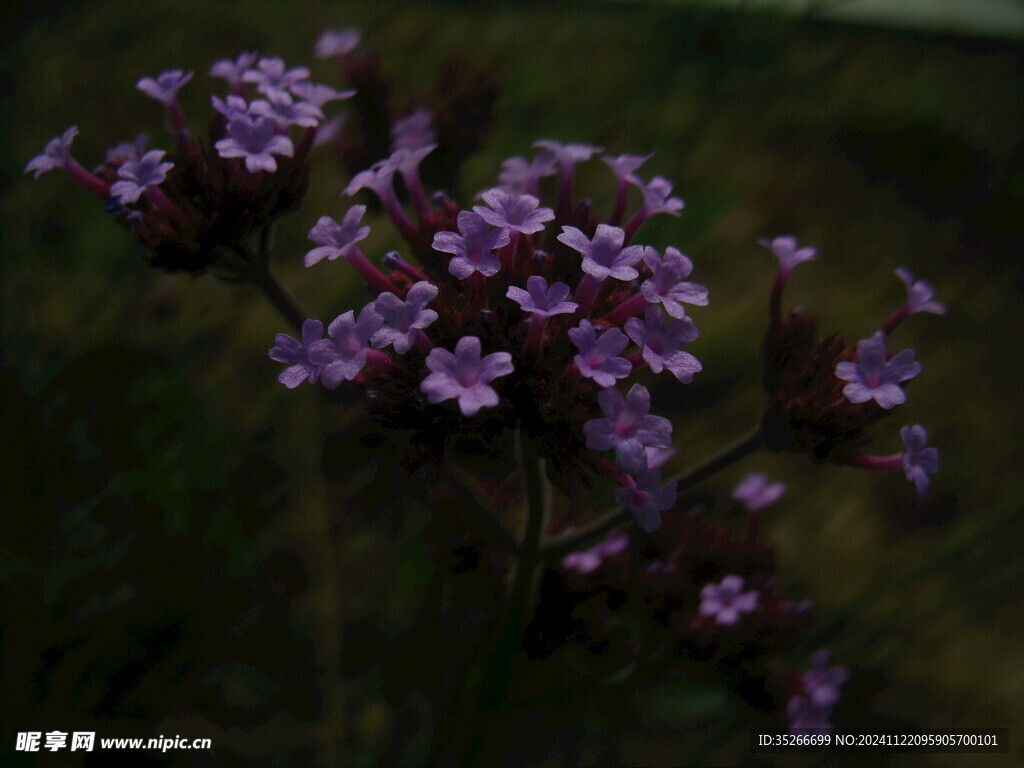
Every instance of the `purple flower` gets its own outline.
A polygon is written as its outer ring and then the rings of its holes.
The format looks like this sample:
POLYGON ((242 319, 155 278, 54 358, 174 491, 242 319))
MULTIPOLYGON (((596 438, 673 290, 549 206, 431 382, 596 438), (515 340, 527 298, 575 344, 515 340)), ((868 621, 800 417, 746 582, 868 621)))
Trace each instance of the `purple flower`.
POLYGON ((255 115, 260 115, 272 119, 279 130, 285 131, 292 125, 310 128, 317 126, 324 116, 322 111, 316 106, 304 101, 294 102, 287 92, 275 91, 268 94, 266 100, 256 100, 250 106, 250 111, 255 115))
POLYGON ((161 162, 166 152, 162 150, 150 150, 139 161, 127 161, 119 167, 117 173, 121 180, 113 183, 110 189, 111 197, 119 198, 122 204, 136 203, 143 192, 146 188, 156 186, 165 181, 167 171, 174 167, 174 162, 161 162))
POLYGON ((242 52, 233 62, 229 59, 220 60, 214 63, 209 71, 209 75, 225 79, 234 90, 241 87, 244 75, 253 65, 259 55, 255 52, 242 52))
POLYGON ((631 183, 642 188, 642 183, 640 179, 634 175, 639 168, 654 155, 650 154, 644 156, 624 154, 617 157, 604 156, 600 159, 613 171, 618 181, 631 183))
POLYGON ((625 398, 614 388, 603 389, 597 397, 604 416, 587 421, 583 427, 587 448, 594 451, 615 450, 619 464, 627 472, 634 475, 642 475, 647 469, 646 447, 667 448, 671 446, 672 425, 666 418, 649 414, 650 406, 650 395, 645 387, 635 383, 625 398))
POLYGON ((599 542, 593 547, 583 551, 571 553, 563 558, 562 565, 565 569, 583 575, 591 573, 600 567, 604 559, 620 554, 628 547, 629 537, 625 534, 619 534, 599 542))
POLYGON ((255 69, 250 69, 243 74, 243 81, 255 83, 258 91, 265 94, 286 91, 297 83, 308 79, 310 74, 309 69, 305 67, 297 67, 286 71, 284 60, 275 56, 274 58, 260 58, 255 69))
POLYGON ((822 708, 826 707, 831 708, 840 698, 839 688, 848 681, 848 673, 846 667, 841 665, 829 666, 830 654, 828 650, 822 649, 811 655, 810 662, 810 668, 801 678, 806 696, 813 707, 822 708))
POLYGON ((902 464, 907 480, 915 484, 919 496, 925 496, 930 486, 928 475, 939 471, 939 452, 937 448, 927 446, 928 436, 924 427, 919 425, 901 427, 900 434, 904 447, 902 455, 902 464))
POLYGON ((185 73, 181 70, 173 70, 162 73, 155 78, 143 77, 137 83, 136 88, 154 99, 159 101, 166 105, 172 104, 176 99, 178 90, 193 77, 192 71, 185 73))
POLYGON ((391 151, 394 152, 400 149, 413 150, 436 144, 437 134, 433 124, 433 114, 425 108, 419 108, 410 114, 395 121, 391 131, 391 151))
POLYGON ((766 473, 749 473, 741 481, 732 492, 732 498, 743 503, 747 510, 751 512, 756 512, 773 504, 782 496, 787 488, 783 482, 769 483, 766 473))
POLYGON ((518 303, 521 309, 536 316, 546 318, 553 315, 574 313, 578 307, 576 303, 569 301, 565 301, 570 291, 569 286, 561 282, 555 282, 549 288, 544 277, 534 275, 527 278, 527 290, 514 286, 509 287, 506 293, 508 298, 518 303))
POLYGON ((361 38, 361 33, 357 28, 350 27, 339 30, 328 29, 319 38, 315 46, 315 56, 320 59, 346 55, 357 47, 361 38))
POLYGON ((306 380, 316 384, 320 374, 320 366, 309 360, 309 347, 323 337, 323 324, 318 320, 308 319, 302 325, 301 342, 284 333, 275 335, 275 346, 268 351, 268 356, 273 360, 290 366, 279 374, 278 380, 288 388, 293 389, 306 380))
POLYGON ((664 258, 660 258, 653 247, 645 247, 643 260, 652 271, 652 276, 641 284, 641 293, 650 304, 661 303, 672 317, 679 319, 685 317, 685 311, 680 302, 701 306, 708 305, 708 290, 704 287, 684 280, 690 273, 693 267, 692 262, 675 247, 666 248, 664 258))
POLYGON ((506 228, 513 232, 517 232, 528 235, 543 231, 544 223, 553 219, 555 215, 552 209, 545 207, 538 207, 540 202, 538 198, 527 194, 511 194, 499 188, 495 188, 485 192, 480 196, 491 207, 474 206, 473 210, 492 226, 506 228))
POLYGON ((314 342, 309 349, 309 358, 311 362, 321 366, 320 377, 325 387, 332 390, 337 388, 342 381, 350 381, 360 372, 366 363, 368 346, 371 338, 381 327, 383 320, 376 312, 372 303, 366 305, 360 312, 357 320, 351 310, 336 318, 328 327, 329 338, 314 342))
POLYGON ((339 91, 328 85, 306 81, 301 81, 294 84, 289 88, 292 93, 310 105, 319 109, 331 101, 347 99, 355 95, 356 91, 352 89, 339 91))
POLYGON ((556 239, 582 254, 582 270, 598 280, 603 280, 609 276, 626 281, 635 279, 640 274, 632 267, 643 255, 644 250, 642 246, 631 246, 623 248, 625 237, 623 229, 599 223, 592 242, 578 228, 563 225, 562 232, 556 239))
POLYGON ((420 281, 410 287, 404 300, 389 292, 382 293, 375 301, 376 312, 383 318, 383 326, 373 337, 372 342, 378 349, 392 344, 396 353, 404 354, 413 346, 417 332, 430 326, 438 317, 437 312, 424 308, 438 295, 438 288, 426 281, 420 281))
POLYGON ((904 284, 908 293, 906 308, 909 314, 920 312, 925 312, 942 315, 946 310, 945 304, 934 301, 934 290, 930 284, 924 281, 915 281, 911 273, 904 266, 895 270, 895 274, 904 284))
POLYGON ((702 588, 700 593, 701 601, 699 612, 704 616, 713 617, 718 625, 732 625, 737 622, 741 614, 753 612, 758 606, 759 591, 755 590, 743 592, 744 579, 736 575, 726 575, 719 584, 709 583, 702 588))
POLYGON ((769 241, 767 238, 758 239, 758 243, 769 249, 778 260, 781 274, 786 275, 799 264, 814 259, 816 255, 816 248, 812 247, 799 248, 796 237, 788 236, 779 236, 769 241))
POLYGON ((661 524, 661 512, 668 510, 675 504, 677 482, 672 482, 662 488, 660 484, 660 470, 651 468, 637 476, 635 486, 619 488, 615 492, 616 501, 636 516, 638 525, 645 531, 649 533, 657 530, 661 524))
POLYGON ((598 339, 596 329, 589 321, 584 319, 580 322, 579 326, 568 330, 569 338, 580 352, 574 358, 574 363, 582 376, 593 379, 600 387, 613 387, 618 379, 628 376, 632 367, 628 360, 618 356, 628 344, 628 340, 620 329, 613 327, 605 330, 598 339))
POLYGON ((276 134, 274 121, 264 117, 250 119, 243 116, 237 116, 228 122, 228 138, 217 141, 215 145, 219 155, 226 158, 244 157, 246 166, 251 173, 262 171, 273 172, 277 170, 277 163, 273 155, 293 156, 294 146, 287 137, 276 134))
POLYGON ((832 729, 830 721, 832 707, 815 707, 806 696, 792 696, 787 705, 786 715, 790 722, 789 733, 794 734, 821 734, 830 733, 832 729))
POLYGON ((655 177, 645 184, 637 184, 643 195, 643 211, 649 216, 658 213, 666 213, 677 217, 686 204, 678 197, 670 197, 672 190, 672 183, 662 177, 655 177))
POLYGON ((700 362, 692 355, 681 350, 680 346, 697 338, 698 331, 690 318, 672 319, 667 322, 656 306, 649 305, 645 310, 645 319, 631 318, 626 321, 625 328, 626 333, 632 341, 642 348, 643 359, 655 374, 667 368, 682 384, 691 382, 694 374, 702 370, 700 362))
POLYGON ((105 157, 105 162, 111 165, 119 165, 125 162, 138 160, 142 155, 149 140, 149 134, 140 132, 132 142, 122 142, 107 150, 105 157))
POLYGON ((246 100, 241 96, 234 94, 230 94, 223 100, 215 95, 211 97, 211 102, 216 111, 222 115, 229 121, 241 118, 251 119, 258 116, 251 105, 247 104, 246 100))
POLYGON ((852 403, 861 403, 874 399, 878 405, 887 410, 905 402, 906 396, 899 384, 917 376, 921 370, 921 365, 914 361, 914 351, 909 349, 902 351, 887 361, 883 334, 878 333, 857 343, 857 362, 844 361, 837 364, 835 374, 839 379, 849 382, 843 389, 843 394, 852 403))
POLYGON ((499 403, 498 393, 488 384, 496 378, 510 374, 514 369, 511 356, 508 352, 495 352, 481 358, 481 340, 474 336, 465 336, 458 341, 454 354, 440 347, 432 349, 425 360, 430 373, 419 386, 431 404, 457 398, 459 407, 464 416, 473 416, 482 408, 495 406, 499 403))
POLYGON ((78 133, 77 126, 71 126, 61 136, 52 139, 45 145, 43 153, 32 158, 25 167, 24 173, 33 172, 33 179, 38 179, 40 175, 55 168, 62 168, 70 158, 70 147, 74 138, 78 133))
POLYGON ((368 169, 357 173, 350 181, 343 193, 348 196, 353 196, 363 189, 370 189, 382 199, 393 196, 393 176, 398 171, 399 163, 399 156, 395 152, 390 157, 375 163, 368 169))
POLYGON ((461 234, 446 232, 435 233, 432 246, 434 250, 453 255, 448 264, 449 273, 460 279, 466 279, 476 271, 487 277, 496 274, 501 266, 495 250, 509 243, 510 237, 506 229, 489 230, 487 223, 478 213, 463 210, 458 213, 457 224, 461 234))
POLYGON ((371 230, 368 226, 359 226, 366 209, 364 205, 354 205, 346 212, 340 224, 328 216, 321 217, 308 234, 308 238, 321 246, 310 251, 304 256, 304 263, 308 268, 325 258, 332 260, 346 256, 353 250, 358 242, 366 238, 371 230))
POLYGON ((555 158, 550 152, 541 151, 530 162, 519 156, 512 157, 503 161, 502 169, 498 177, 500 187, 510 194, 535 194, 540 178, 555 174, 555 158))
POLYGON ((563 172, 580 162, 586 162, 595 154, 603 151, 603 148, 585 144, 563 144, 557 141, 547 139, 543 139, 534 142, 533 146, 549 151, 563 172))

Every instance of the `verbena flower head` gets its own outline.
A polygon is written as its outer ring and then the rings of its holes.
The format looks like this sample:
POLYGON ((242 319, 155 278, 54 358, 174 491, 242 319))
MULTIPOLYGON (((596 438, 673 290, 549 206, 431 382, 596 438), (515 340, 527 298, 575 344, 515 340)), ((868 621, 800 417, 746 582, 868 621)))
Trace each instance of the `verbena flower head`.
POLYGON ((311 250, 304 257, 304 266, 312 266, 325 258, 332 260, 345 256, 355 248, 357 243, 365 239, 370 234, 370 227, 359 224, 367 208, 362 205, 354 205, 347 211, 340 224, 327 216, 321 217, 310 231, 307 238, 321 246, 311 250))
POLYGON ((852 403, 862 403, 873 399, 881 407, 888 410, 906 401, 906 396, 900 384, 913 378, 921 372, 921 365, 914 360, 914 350, 904 350, 887 361, 884 340, 881 333, 857 343, 857 362, 839 362, 836 368, 836 376, 849 383, 843 389, 844 396, 852 403))
POLYGON ((148 188, 156 186, 164 182, 168 171, 175 166, 173 162, 162 162, 166 152, 162 150, 152 150, 138 160, 129 160, 121 164, 117 172, 121 180, 112 185, 110 191, 113 197, 117 198, 123 203, 136 203, 144 191, 148 188))
POLYGON ((741 502, 749 512, 757 512, 773 504, 785 493, 786 487, 783 482, 770 483, 766 474, 762 473, 749 473, 741 481, 732 492, 732 498, 741 502))
POLYGON ((734 574, 725 576, 719 584, 709 583, 702 588, 700 593, 701 601, 699 611, 701 615, 712 618, 717 624, 727 626, 736 624, 744 614, 757 610, 759 594, 757 590, 744 591, 744 579, 734 574))
POLYGON ((176 100, 178 91, 192 78, 193 73, 180 70, 170 70, 162 73, 155 78, 147 77, 141 78, 137 83, 138 90, 167 106, 176 100))
POLYGON ((901 457, 902 466, 908 481, 914 483, 919 496, 925 496, 930 486, 930 480, 928 476, 939 471, 939 452, 937 448, 927 446, 928 436, 926 429, 920 425, 913 425, 901 428, 900 433, 904 448, 901 457))
POLYGON ((474 416, 481 408, 497 406, 499 400, 496 391, 489 385, 494 379, 510 374, 514 369, 511 355, 506 352, 495 352, 481 357, 481 343, 479 337, 465 336, 457 343, 454 354, 442 348, 432 349, 426 359, 426 366, 432 373, 421 383, 421 388, 431 403, 437 403, 456 398, 463 416, 474 416))

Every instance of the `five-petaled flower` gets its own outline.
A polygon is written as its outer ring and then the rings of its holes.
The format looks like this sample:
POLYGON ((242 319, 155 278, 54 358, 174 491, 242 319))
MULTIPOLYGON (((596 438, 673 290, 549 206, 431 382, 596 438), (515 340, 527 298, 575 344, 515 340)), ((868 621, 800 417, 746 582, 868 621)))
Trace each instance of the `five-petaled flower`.
POLYGON ((927 446, 928 436, 926 429, 920 425, 901 427, 900 434, 904 447, 901 457, 901 462, 908 481, 913 482, 920 496, 925 496, 930 486, 930 480, 927 475, 937 473, 939 469, 939 452, 937 448, 927 446))
POLYGON ((849 383, 843 389, 844 396, 852 403, 858 404, 873 399, 883 409, 889 410, 906 401, 906 396, 900 384, 917 376, 921 370, 921 365, 914 361, 914 350, 905 350, 887 360, 883 333, 857 342, 857 362, 844 361, 837 364, 835 373, 838 378, 849 383))
POLYGON ((157 186, 165 180, 167 172, 175 166, 173 162, 162 162, 166 152, 162 150, 151 150, 138 160, 129 160, 122 163, 116 172, 121 180, 111 185, 110 191, 112 196, 119 199, 122 204, 136 203, 146 189, 157 186))
POLYGON ((735 625, 742 614, 754 612, 758 608, 759 594, 758 590, 743 591, 744 579, 737 575, 731 574, 724 577, 719 584, 709 583, 702 588, 700 594, 701 601, 699 611, 701 615, 713 618, 718 625, 735 625))
POLYGON ((279 374, 278 381, 290 389, 297 387, 304 381, 315 383, 319 380, 320 366, 309 359, 309 347, 323 338, 323 325, 320 320, 308 319, 303 322, 301 333, 301 342, 284 333, 275 336, 275 346, 269 350, 268 355, 274 361, 286 364, 287 368, 279 374))
POLYGON ((514 369, 511 355, 506 352, 495 352, 481 357, 481 343, 479 337, 465 336, 458 341, 454 353, 439 347, 432 349, 426 359, 426 366, 431 372, 420 385, 429 402, 436 404, 449 399, 457 399, 460 410, 465 417, 474 416, 481 408, 497 406, 499 400, 497 393, 489 384, 495 379, 512 373, 514 369))
POLYGON ((643 475, 648 469, 645 447, 667 448, 671 446, 672 425, 666 418, 650 414, 650 393, 642 385, 634 384, 624 399, 617 389, 610 387, 601 391, 598 396, 598 402, 604 415, 586 422, 583 427, 587 448, 594 451, 615 450, 618 462, 627 473, 634 475, 643 475))

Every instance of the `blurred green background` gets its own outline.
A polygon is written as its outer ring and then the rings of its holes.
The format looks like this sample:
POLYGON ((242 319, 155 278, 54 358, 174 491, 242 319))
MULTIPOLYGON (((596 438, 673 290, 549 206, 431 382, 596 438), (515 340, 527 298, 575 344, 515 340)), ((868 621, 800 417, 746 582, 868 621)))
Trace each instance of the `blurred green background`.
MULTIPOLYGON (((6 534, 0 540, 3 762, 13 757, 14 732, 94 725, 100 735, 213 737, 213 755, 94 755, 88 765, 365 765, 416 760, 416 744, 396 755, 391 736, 417 708, 395 691, 387 659, 416 617, 432 569, 420 535, 428 513, 402 482, 399 442, 308 388, 286 393, 265 353, 284 324, 252 289, 147 269, 140 249, 88 195, 55 172, 35 183, 20 170, 50 137, 77 123, 74 155, 90 168, 110 145, 148 130, 155 146, 167 146, 159 105, 133 90, 137 78, 176 67, 197 71, 181 95, 186 112, 201 126, 222 83, 204 75, 214 60, 252 49, 313 67, 313 78, 340 86, 331 63, 312 60, 312 46, 323 28, 357 25, 380 52, 396 108, 408 110, 444 87, 437 75, 453 55, 499 91, 495 120, 458 178, 461 201, 492 184, 504 156, 527 153, 537 137, 598 143, 614 154, 657 152, 643 171, 668 176, 688 205, 679 220, 657 217, 638 239, 687 252, 713 303, 693 313, 702 335, 691 347, 705 367, 687 396, 663 381, 653 394, 660 411, 674 412, 681 467, 748 428, 759 415, 758 354, 774 261, 755 238, 790 232, 819 248, 819 260, 796 271, 786 296, 853 340, 869 334, 904 298, 892 269, 902 265, 933 283, 949 314, 911 317, 893 341, 915 349, 925 369, 897 416, 876 428, 878 453, 897 451, 899 424, 923 422, 944 456, 929 500, 918 505, 905 479, 812 464, 794 456, 757 454, 705 485, 723 497, 747 470, 764 469, 791 489, 766 519, 788 595, 813 599, 822 642, 852 671, 835 720, 852 729, 1011 727, 1009 755, 871 756, 870 765, 1019 766, 1024 692, 1021 419, 1022 246, 1024 242, 1024 45, 1008 40, 838 24, 815 17, 688 4, 230 3, 109 1, 6 6, 2 60, 2 243, 0 319, 5 457, 0 468, 6 534)), ((576 702, 558 717, 538 717, 538 762, 677 765, 706 752, 709 765, 847 765, 855 757, 744 757, 747 733, 705 734, 730 711, 727 697, 670 680, 629 697, 576 702)), ((346 172, 323 153, 303 208, 278 225, 274 266, 313 315, 328 319, 360 302, 360 285, 337 263, 304 271, 305 234, 320 215, 341 216, 346 172)), ((611 200, 608 169, 591 162, 579 178, 600 205, 611 200)), ((381 225, 366 245, 376 257, 396 242, 381 225)))

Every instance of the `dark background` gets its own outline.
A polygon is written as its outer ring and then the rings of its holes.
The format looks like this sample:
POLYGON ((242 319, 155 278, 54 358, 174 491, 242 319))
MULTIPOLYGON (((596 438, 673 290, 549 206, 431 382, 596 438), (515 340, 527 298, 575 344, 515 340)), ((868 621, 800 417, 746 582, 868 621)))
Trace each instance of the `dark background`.
MULTIPOLYGON (((1010 727, 1014 754, 998 756, 872 756, 870 765, 1019 765, 1024 686, 1021 431, 1021 256, 1024 239, 1024 46, 1009 41, 831 24, 817 19, 638 3, 521 5, 132 2, 55 3, 44 15, 24 3, 7 5, 0 82, 3 136, 0 330, 4 457, 0 465, 0 554, 2 763, 11 759, 17 730, 96 730, 99 736, 210 736, 211 755, 96 754, 89 765, 371 765, 384 760, 408 704, 393 690, 394 644, 415 619, 432 567, 420 537, 427 512, 405 487, 395 439, 307 388, 285 392, 265 351, 285 325, 254 290, 148 269, 138 246, 88 195, 56 172, 34 182, 20 170, 50 137, 77 123, 74 154, 88 168, 101 160, 104 148, 146 129, 157 147, 168 145, 159 105, 133 89, 137 78, 178 67, 197 71, 181 94, 186 113, 200 126, 223 82, 204 75, 213 61, 252 49, 313 67, 313 78, 340 86, 331 63, 312 60, 312 46, 324 27, 357 24, 381 53, 397 109, 447 89, 438 73, 460 71, 499 88, 494 119, 457 181, 461 201, 492 184, 502 159, 545 137, 601 144, 614 154, 657 152, 643 172, 668 176, 688 205, 680 219, 656 218, 641 233, 645 243, 679 246, 697 264, 693 278, 711 290, 711 305, 694 313, 702 333, 691 349, 705 365, 694 386, 710 407, 675 417, 681 467, 753 424, 759 404, 757 355, 774 261, 755 238, 791 232, 819 248, 819 260, 796 271, 787 296, 851 338, 867 336, 904 298, 892 270, 901 265, 934 284, 949 313, 910 318, 894 340, 916 350, 925 370, 896 419, 876 430, 878 453, 898 451, 897 425, 922 422, 944 454, 931 496, 920 505, 900 473, 883 476, 761 453, 705 485, 723 497, 747 470, 765 469, 791 489, 765 521, 779 550, 785 592, 814 600, 821 638, 852 673, 834 720, 846 729, 1010 727)), ((748 735, 737 731, 707 745, 706 730, 729 710, 728 692, 671 679, 630 696, 572 702, 537 726, 536 740, 547 761, 679 765, 708 745, 713 764, 740 761, 748 735)), ((335 263, 304 271, 305 233, 320 215, 341 216, 345 169, 324 152, 304 206, 278 226, 274 266, 313 314, 328 319, 362 302, 354 275, 335 263)), ((596 161, 580 177, 599 203, 610 199, 609 173, 596 161)), ((377 257, 398 242, 387 225, 376 227, 365 251, 377 257)), ((844 765, 842 757, 774 762, 844 765)), ((672 412, 672 386, 654 395, 672 412)))

